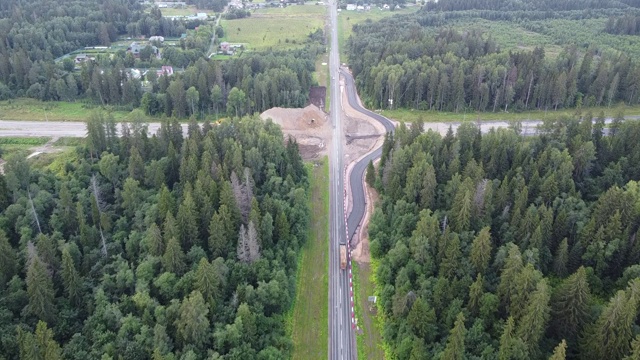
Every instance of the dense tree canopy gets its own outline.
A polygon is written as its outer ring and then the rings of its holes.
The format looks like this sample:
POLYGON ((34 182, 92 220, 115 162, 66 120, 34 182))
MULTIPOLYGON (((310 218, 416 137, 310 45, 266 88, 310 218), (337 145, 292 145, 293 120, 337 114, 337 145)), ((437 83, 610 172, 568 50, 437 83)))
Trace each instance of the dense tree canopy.
POLYGON ((384 318, 383 336, 397 359, 432 358, 456 358, 543 359, 550 358, 621 359, 635 351, 633 340, 638 334, 638 265, 640 250, 636 239, 640 224, 640 172, 636 160, 640 155, 640 122, 615 122, 608 136, 603 136, 603 118, 593 119, 589 112, 577 118, 566 118, 544 122, 537 137, 524 137, 515 132, 517 128, 494 130, 482 135, 473 124, 466 123, 444 137, 431 131, 417 135, 403 125, 385 140, 381 164, 376 170, 374 181, 382 196, 371 217, 370 234, 372 255, 377 261, 376 275, 380 309, 384 318), (423 179, 434 177, 434 183, 423 179))
POLYGON ((28 160, 16 156, 7 163, 3 195, 10 199, 0 214, 0 358, 9 359, 225 359, 278 359, 290 357, 291 344, 285 331, 284 314, 290 307, 293 296, 298 251, 306 238, 308 219, 307 196, 308 178, 295 142, 285 142, 278 126, 253 117, 236 118, 214 126, 191 123, 186 138, 178 121, 164 121, 158 135, 148 136, 145 122, 130 124, 121 138, 116 137, 114 119, 96 113, 88 122, 88 143, 65 158, 63 167, 32 168, 28 160))

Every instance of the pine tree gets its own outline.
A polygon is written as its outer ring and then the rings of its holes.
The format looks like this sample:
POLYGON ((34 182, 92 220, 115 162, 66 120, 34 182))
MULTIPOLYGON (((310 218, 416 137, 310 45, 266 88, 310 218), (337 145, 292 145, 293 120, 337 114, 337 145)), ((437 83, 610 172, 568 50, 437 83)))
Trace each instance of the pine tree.
POLYGON ((522 360, 529 359, 528 351, 522 340, 514 335, 515 322, 511 315, 504 326, 503 332, 500 338, 500 345, 498 355, 498 360, 516 360, 514 359, 522 360))
POLYGON ((553 294, 551 303, 552 307, 552 328, 559 338, 567 339, 571 345, 586 324, 590 322, 590 291, 585 268, 581 266, 576 272, 562 282, 553 294))
POLYGON ((465 231, 469 229, 471 222, 472 192, 468 189, 459 189, 461 195, 457 195, 452 208, 453 224, 453 230, 457 232, 465 231))
POLYGON ((82 280, 80 276, 75 267, 73 259, 69 251, 68 246, 66 246, 62 252, 62 277, 63 279, 65 292, 71 301, 77 304, 80 299, 82 288, 82 280))
POLYGON ((466 358, 465 353, 465 338, 467 330, 466 330, 464 322, 465 320, 464 315, 460 312, 457 317, 454 326, 449 335, 445 349, 441 359, 446 360, 461 360, 466 358))
POLYGON ((162 259, 162 263, 166 271, 175 273, 179 275, 184 271, 185 265, 184 260, 185 256, 179 242, 178 242, 177 238, 173 237, 168 240, 166 249, 162 259))
POLYGON ((491 237, 489 227, 484 227, 478 234, 473 241, 471 249, 470 259, 475 268, 478 273, 484 274, 488 267, 491 257, 492 245, 491 241, 491 237))
POLYGON ((179 315, 175 322, 177 333, 184 345, 192 344, 199 347, 207 343, 210 329, 207 315, 209 312, 202 295, 199 291, 193 291, 188 297, 183 300, 179 311, 179 315))
POLYGON ((43 263, 37 254, 33 254, 30 260, 26 278, 27 290, 29 301, 27 308, 31 314, 35 315, 40 319, 50 323, 52 322, 55 314, 54 301, 55 294, 51 277, 46 268, 46 264, 43 263))
POLYGON ((553 353, 549 360, 565 360, 566 358, 566 351, 567 345, 565 340, 563 339, 559 345, 555 348, 553 353))
POLYGON ((176 219, 179 234, 181 242, 186 249, 190 249, 194 245, 200 245, 199 230, 197 225, 196 208, 190 191, 185 193, 183 201, 179 208, 176 219))
POLYGON ((156 256, 161 256, 164 252, 164 243, 161 231, 160 230, 156 223, 152 223, 149 227, 145 233, 145 241, 149 254, 156 256))
POLYGON ((536 289, 531 295, 529 300, 526 305, 524 315, 518 325, 516 333, 518 337, 522 339, 529 349, 529 354, 533 356, 539 352, 539 343, 545 332, 549 320, 550 310, 549 302, 550 298, 550 291, 545 278, 538 282, 536 289))

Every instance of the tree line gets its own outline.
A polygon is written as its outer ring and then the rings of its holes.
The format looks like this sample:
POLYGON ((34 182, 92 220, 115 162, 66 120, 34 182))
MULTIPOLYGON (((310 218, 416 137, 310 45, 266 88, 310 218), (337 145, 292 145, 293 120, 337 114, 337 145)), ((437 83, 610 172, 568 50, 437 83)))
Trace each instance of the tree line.
POLYGON ((442 136, 431 131, 423 134, 421 121, 386 136, 379 167, 370 166, 366 181, 381 193, 370 223, 371 253, 378 263, 375 273, 379 308, 384 321, 383 336, 390 352, 396 359, 454 359, 475 358, 508 359, 635 359, 640 353, 640 335, 637 330, 639 295, 640 248, 636 239, 640 226, 639 193, 640 122, 624 122, 618 114, 605 137, 605 118, 589 113, 545 122, 533 138, 520 135, 518 123, 483 135, 473 123, 466 123, 442 136))
POLYGON ((178 121, 164 121, 157 135, 149 136, 143 114, 138 113, 131 123, 121 125, 121 137, 116 137, 116 123, 111 116, 96 112, 87 123, 88 142, 46 168, 35 168, 22 156, 7 158, 6 175, 0 177, 0 359, 280 359, 290 357, 291 343, 285 331, 284 315, 291 305, 294 293, 298 251, 306 238, 309 217, 307 205, 308 178, 295 142, 283 142, 283 133, 274 123, 253 117, 235 118, 217 125, 190 123, 186 138, 178 121))

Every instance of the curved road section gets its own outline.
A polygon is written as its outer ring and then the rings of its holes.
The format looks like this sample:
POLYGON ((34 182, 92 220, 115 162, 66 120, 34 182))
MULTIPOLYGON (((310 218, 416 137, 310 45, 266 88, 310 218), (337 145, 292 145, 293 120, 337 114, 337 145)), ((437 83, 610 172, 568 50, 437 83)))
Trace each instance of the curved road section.
MULTIPOLYGON (((352 210, 347 218, 348 240, 350 242, 362 220, 365 210, 365 200, 363 180, 367 166, 369 162, 376 159, 381 156, 382 147, 379 147, 356 163, 351 172, 350 177, 350 183, 353 202, 352 210)), ((345 69, 341 67, 340 71, 345 81, 347 97, 350 106, 357 111, 375 119, 382 124, 387 132, 393 132, 395 128, 392 122, 387 118, 378 114, 368 110, 361 106, 357 96, 354 80, 351 74, 345 69)))

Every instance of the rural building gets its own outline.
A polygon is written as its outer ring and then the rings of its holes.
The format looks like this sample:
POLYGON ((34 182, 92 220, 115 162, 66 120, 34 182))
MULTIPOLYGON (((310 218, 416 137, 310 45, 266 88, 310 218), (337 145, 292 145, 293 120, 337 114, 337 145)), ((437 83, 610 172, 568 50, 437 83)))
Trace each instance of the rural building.
POLYGON ((347 4, 346 9, 346 10, 350 10, 351 11, 356 10, 357 7, 356 4, 347 4))
POLYGON ((173 75, 174 72, 172 66, 161 66, 163 67, 156 72, 158 76, 159 77, 163 75, 169 76, 173 75))
POLYGON ((160 8, 183 8, 187 6, 186 2, 157 2, 156 5, 160 8))
POLYGON ((161 43, 164 42, 164 37, 162 36, 152 36, 149 38, 149 42, 157 41, 161 43))
POLYGON ((365 6, 359 5, 356 7, 357 12, 358 11, 364 11, 365 8, 363 7, 365 6))
POLYGON ((225 54, 229 53, 231 49, 230 44, 231 43, 226 42, 222 42, 220 45, 220 51, 225 54))
POLYGON ((75 64, 80 64, 85 62, 89 60, 95 60, 95 58, 86 54, 77 54, 74 60, 75 64))
MULTIPOLYGON (((140 53, 145 47, 150 46, 149 44, 144 44, 136 42, 134 42, 127 48, 127 52, 133 53, 134 57, 139 58, 140 54, 140 53)), ((160 54, 159 49, 155 46, 151 45, 151 46, 152 50, 152 55, 158 57, 156 58, 160 58, 160 54)))

